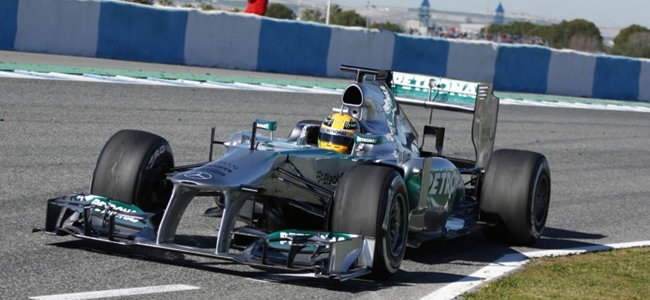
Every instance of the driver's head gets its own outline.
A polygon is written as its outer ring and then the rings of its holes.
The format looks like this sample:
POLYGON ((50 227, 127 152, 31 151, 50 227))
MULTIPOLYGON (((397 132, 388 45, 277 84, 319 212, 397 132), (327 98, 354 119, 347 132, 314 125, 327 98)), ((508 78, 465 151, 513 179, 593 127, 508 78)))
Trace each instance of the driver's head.
POLYGON ((360 126, 358 121, 353 117, 347 114, 335 113, 326 118, 321 125, 318 143, 320 148, 325 149, 333 150, 340 153, 350 153, 354 142, 354 135, 360 132, 360 126))

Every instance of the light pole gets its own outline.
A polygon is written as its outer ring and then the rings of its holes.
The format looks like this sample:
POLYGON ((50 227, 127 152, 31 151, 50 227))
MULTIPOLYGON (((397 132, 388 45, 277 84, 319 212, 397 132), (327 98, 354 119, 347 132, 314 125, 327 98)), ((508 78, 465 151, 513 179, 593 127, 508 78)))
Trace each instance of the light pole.
POLYGON ((329 25, 330 16, 331 0, 329 0, 327 1, 326 16, 326 24, 329 25))

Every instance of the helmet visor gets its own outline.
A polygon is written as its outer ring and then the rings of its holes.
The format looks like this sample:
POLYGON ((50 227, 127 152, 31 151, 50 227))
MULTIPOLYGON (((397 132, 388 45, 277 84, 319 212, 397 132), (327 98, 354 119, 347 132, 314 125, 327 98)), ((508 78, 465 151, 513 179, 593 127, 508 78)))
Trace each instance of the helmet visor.
POLYGON ((339 146, 351 147, 354 141, 352 137, 346 136, 328 134, 328 133, 321 132, 320 137, 321 141, 329 144, 333 144, 339 146))

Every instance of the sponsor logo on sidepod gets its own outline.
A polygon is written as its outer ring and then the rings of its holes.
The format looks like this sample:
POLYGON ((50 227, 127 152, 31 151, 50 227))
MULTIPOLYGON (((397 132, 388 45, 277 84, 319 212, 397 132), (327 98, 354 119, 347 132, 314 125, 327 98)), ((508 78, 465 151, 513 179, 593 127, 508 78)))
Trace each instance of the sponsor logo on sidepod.
POLYGON ((456 176, 454 171, 447 171, 443 172, 438 172, 433 175, 431 184, 429 194, 436 195, 451 194, 454 190, 459 185, 461 180, 456 176))

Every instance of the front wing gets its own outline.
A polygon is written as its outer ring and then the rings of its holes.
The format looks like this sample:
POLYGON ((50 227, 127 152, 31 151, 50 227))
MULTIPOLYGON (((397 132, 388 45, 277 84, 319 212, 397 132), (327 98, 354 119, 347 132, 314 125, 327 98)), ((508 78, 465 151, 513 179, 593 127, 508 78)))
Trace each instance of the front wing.
POLYGON ((240 241, 250 241, 238 251, 219 252, 216 248, 203 248, 177 244, 157 242, 155 229, 150 220, 155 214, 140 211, 137 207, 122 203, 103 197, 91 195, 74 195, 67 197, 61 197, 48 200, 45 227, 33 230, 59 235, 71 235, 78 238, 98 241, 127 246, 137 246, 153 248, 206 257, 229 260, 240 263, 265 268, 293 272, 312 272, 315 276, 337 279, 342 281, 370 274, 373 261, 375 238, 343 233, 289 230, 285 230, 268 234, 250 227, 237 228, 233 232, 220 234, 231 234, 233 242, 240 241))

